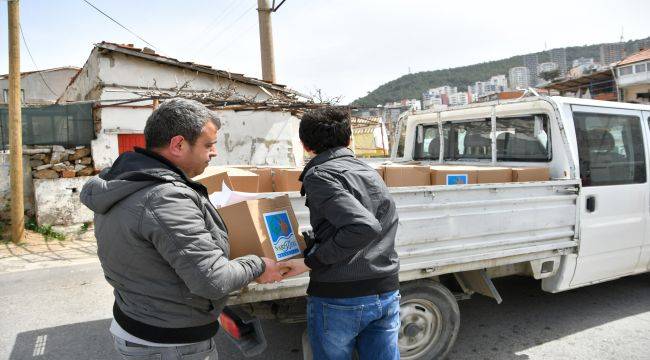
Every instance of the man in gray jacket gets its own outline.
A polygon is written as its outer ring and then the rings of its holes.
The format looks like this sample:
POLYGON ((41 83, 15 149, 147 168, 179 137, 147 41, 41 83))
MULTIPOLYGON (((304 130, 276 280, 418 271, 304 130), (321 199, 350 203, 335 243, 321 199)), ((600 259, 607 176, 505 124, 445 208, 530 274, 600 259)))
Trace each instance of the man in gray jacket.
POLYGON ((124 153, 108 168, 87 182, 81 193, 81 201, 95 213, 95 233, 98 245, 98 254, 106 279, 114 289, 115 303, 113 309, 114 319, 110 328, 118 352, 126 359, 217 359, 213 338, 219 327, 217 320, 231 291, 240 289, 253 280, 262 283, 279 281, 283 278, 275 261, 252 255, 230 260, 226 226, 210 202, 205 187, 190 178, 202 173, 216 153, 215 146, 220 123, 215 114, 196 101, 173 99, 163 103, 148 119, 144 131, 146 148, 124 153))
POLYGON ((305 113, 300 122, 299 135, 306 150, 316 155, 306 166, 300 178, 303 184, 302 194, 306 196, 306 205, 310 211, 310 221, 314 234, 308 245, 304 259, 293 259, 277 264, 291 269, 284 277, 291 276, 310 270, 307 311, 308 333, 314 359, 343 360, 351 359, 355 349, 361 359, 384 360, 399 359, 398 334, 400 325, 399 312, 399 262, 395 247, 398 218, 394 201, 382 179, 376 170, 356 158, 350 149, 351 127, 348 111, 329 108, 305 113))

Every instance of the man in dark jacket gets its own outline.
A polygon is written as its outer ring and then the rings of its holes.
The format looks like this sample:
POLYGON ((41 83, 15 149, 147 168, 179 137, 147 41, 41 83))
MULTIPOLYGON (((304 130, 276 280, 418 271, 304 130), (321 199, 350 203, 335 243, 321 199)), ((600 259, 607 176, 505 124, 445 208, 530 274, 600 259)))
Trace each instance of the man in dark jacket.
POLYGON ((252 255, 230 260, 226 226, 210 202, 205 186, 189 179, 202 173, 212 157, 216 156, 215 145, 220 122, 215 114, 196 101, 173 99, 163 103, 148 119, 144 131, 146 148, 124 153, 107 169, 87 182, 81 193, 81 201, 95 213, 95 233, 98 245, 98 254, 106 279, 114 289, 115 303, 113 309, 114 319, 110 328, 118 352, 126 359, 217 359, 213 338, 219 327, 217 320, 231 291, 240 289, 255 279, 261 283, 280 281, 282 277, 275 261, 252 255))
POLYGON ((399 312, 399 260, 394 246, 398 222, 395 204, 386 186, 376 170, 356 158, 348 147, 351 137, 351 126, 348 113, 342 110, 325 109, 306 112, 300 123, 299 134, 306 151, 316 154, 302 172, 301 179, 314 235, 305 253, 305 259, 295 259, 277 264, 291 269, 285 277, 311 270, 308 291, 308 335, 315 359, 350 359, 355 348, 361 359, 399 359, 398 334, 400 325, 399 312))

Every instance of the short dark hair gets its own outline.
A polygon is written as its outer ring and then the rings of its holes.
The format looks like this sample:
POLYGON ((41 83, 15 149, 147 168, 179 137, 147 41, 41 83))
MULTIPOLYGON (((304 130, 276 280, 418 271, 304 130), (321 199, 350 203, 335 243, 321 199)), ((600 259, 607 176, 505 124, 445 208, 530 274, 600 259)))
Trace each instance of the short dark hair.
POLYGON ((318 154, 329 149, 348 146, 352 135, 351 126, 350 115, 347 110, 334 108, 324 108, 305 112, 301 120, 299 128, 299 135, 300 139, 306 147, 318 154))
POLYGON ((218 130, 221 126, 220 120, 215 113, 207 108, 198 101, 180 98, 174 98, 162 103, 149 117, 146 122, 144 132, 146 149, 155 149, 167 146, 173 137, 181 135, 193 146, 200 135, 205 124, 211 120, 218 130))

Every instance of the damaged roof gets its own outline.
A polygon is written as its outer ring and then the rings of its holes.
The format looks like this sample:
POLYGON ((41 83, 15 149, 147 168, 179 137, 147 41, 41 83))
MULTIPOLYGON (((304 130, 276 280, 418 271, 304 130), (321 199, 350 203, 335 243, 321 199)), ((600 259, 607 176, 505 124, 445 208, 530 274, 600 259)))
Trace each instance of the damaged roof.
POLYGON ((304 95, 296 91, 289 89, 284 85, 266 82, 260 79, 245 76, 241 74, 215 69, 208 65, 204 65, 191 62, 184 62, 170 57, 159 55, 153 50, 147 47, 141 48, 134 47, 133 44, 117 44, 104 41, 95 45, 95 47, 103 51, 109 51, 116 52, 164 64, 178 67, 217 76, 239 82, 257 86, 267 89, 289 94, 304 96, 304 95))

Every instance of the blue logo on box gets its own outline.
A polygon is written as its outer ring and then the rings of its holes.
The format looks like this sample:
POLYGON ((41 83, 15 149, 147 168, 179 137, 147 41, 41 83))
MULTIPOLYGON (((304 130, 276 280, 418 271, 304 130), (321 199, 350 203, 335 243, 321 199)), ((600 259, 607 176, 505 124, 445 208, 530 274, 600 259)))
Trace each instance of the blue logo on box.
POLYGON ((271 241, 274 252, 278 261, 291 257, 300 253, 299 246, 287 212, 286 210, 283 211, 273 212, 263 214, 264 221, 266 226, 269 237, 271 241))
POLYGON ((448 174, 446 177, 446 185, 455 185, 468 184, 468 175, 466 174, 448 174))

